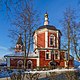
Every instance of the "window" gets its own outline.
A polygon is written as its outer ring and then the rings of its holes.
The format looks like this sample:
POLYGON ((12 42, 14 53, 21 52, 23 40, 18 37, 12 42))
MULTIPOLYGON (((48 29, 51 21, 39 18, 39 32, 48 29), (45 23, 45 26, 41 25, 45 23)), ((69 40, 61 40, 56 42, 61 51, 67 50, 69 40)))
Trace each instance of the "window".
POLYGON ((59 53, 57 52, 55 52, 54 57, 54 59, 59 59, 59 53))
POLYGON ((49 59, 49 54, 47 52, 46 57, 46 59, 49 59))
POLYGON ((32 61, 30 59, 27 63, 27 67, 28 69, 32 69, 32 61))
POLYGON ((50 61, 51 57, 49 52, 48 52, 46 52, 45 59, 49 59, 50 61))
POLYGON ((56 52, 55 57, 55 59, 58 59, 58 54, 56 52))
POLYGON ((50 36, 50 46, 55 46, 55 37, 52 33, 50 36))

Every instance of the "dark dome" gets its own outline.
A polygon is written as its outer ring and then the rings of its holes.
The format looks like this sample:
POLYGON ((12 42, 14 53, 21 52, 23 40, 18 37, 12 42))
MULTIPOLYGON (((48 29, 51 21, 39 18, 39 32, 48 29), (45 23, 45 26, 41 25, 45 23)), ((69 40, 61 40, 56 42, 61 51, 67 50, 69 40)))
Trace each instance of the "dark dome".
POLYGON ((46 28, 50 30, 52 30, 59 31, 61 35, 62 35, 61 31, 58 29, 56 29, 56 27, 52 25, 42 25, 44 26, 40 26, 37 30, 46 28))
POLYGON ((37 30, 45 28, 52 30, 57 30, 55 26, 49 25, 42 25, 44 26, 40 26, 37 30))

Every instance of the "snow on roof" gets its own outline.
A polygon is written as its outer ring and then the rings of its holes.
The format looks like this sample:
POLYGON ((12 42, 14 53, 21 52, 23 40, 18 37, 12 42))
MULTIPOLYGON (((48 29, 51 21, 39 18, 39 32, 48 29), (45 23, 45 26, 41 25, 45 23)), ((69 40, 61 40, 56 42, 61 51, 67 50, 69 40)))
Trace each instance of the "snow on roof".
MULTIPOLYGON (((5 55, 4 57, 23 57, 24 55, 24 53, 23 52, 19 52, 15 53, 17 52, 14 53, 5 55)), ((31 51, 28 55, 28 57, 37 57, 38 55, 32 52, 31 51)))

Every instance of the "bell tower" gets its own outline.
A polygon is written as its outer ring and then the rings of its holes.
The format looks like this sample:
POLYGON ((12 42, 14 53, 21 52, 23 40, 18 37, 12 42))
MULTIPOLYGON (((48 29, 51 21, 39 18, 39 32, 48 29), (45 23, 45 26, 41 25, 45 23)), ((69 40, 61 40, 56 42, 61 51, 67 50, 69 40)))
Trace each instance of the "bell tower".
POLYGON ((23 52, 24 50, 24 46, 22 41, 22 37, 20 33, 19 36, 17 43, 16 42, 15 52, 23 52))

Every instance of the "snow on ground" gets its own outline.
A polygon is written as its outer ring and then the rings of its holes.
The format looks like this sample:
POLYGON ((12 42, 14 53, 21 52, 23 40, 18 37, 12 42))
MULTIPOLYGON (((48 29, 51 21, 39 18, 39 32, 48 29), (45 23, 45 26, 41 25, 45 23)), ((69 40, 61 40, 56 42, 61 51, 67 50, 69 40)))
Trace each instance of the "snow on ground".
POLYGON ((23 73, 45 73, 48 72, 46 73, 51 72, 59 72, 72 71, 77 71, 77 69, 55 69, 51 70, 41 71, 26 71, 23 73))

